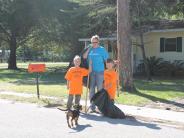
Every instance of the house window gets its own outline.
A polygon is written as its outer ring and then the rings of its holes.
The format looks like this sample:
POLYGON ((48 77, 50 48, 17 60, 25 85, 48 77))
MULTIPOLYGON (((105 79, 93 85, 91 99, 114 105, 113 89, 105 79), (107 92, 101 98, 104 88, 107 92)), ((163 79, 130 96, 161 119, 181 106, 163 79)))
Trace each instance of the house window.
POLYGON ((182 52, 182 37, 178 37, 176 38, 160 38, 160 52, 182 52))
POLYGON ((165 52, 170 51, 176 51, 177 45, 177 43, 176 38, 169 38, 165 39, 165 52))

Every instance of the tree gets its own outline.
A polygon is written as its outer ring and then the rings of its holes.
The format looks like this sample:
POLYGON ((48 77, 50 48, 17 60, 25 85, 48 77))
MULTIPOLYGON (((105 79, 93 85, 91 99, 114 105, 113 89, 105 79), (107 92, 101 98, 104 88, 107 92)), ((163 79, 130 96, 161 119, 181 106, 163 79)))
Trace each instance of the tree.
POLYGON ((53 41, 59 43, 67 43, 71 42, 71 38, 70 34, 75 33, 71 31, 71 26, 72 20, 70 20, 71 14, 69 10, 73 9, 77 5, 65 0, 30 0, 32 1, 24 0, 0 0, 0 38, 7 42, 10 48, 10 55, 8 63, 8 69, 17 69, 16 60, 16 53, 17 47, 21 46, 25 46, 25 42, 31 39, 41 39, 43 43, 49 42, 53 41))
POLYGON ((36 24, 38 18, 36 17, 35 8, 33 1, 21 0, 1 0, 0 3, 0 33, 3 34, 4 38, 3 40, 7 42, 9 44, 10 50, 10 55, 8 63, 8 69, 17 69, 16 62, 16 52, 17 46, 26 41, 26 38, 34 25, 36 24))
POLYGON ((91 35, 97 34, 101 36, 106 36, 110 35, 115 32, 117 28, 116 21, 116 1, 114 0, 95 0, 87 1, 79 0, 80 7, 79 8, 79 12, 78 12, 83 18, 82 22, 79 22, 79 24, 81 24, 82 29, 79 30, 84 33, 80 34, 85 37, 91 37, 91 35))
POLYGON ((130 24, 129 5, 129 1, 127 0, 117 0, 117 39, 118 51, 118 55, 120 62, 120 76, 121 80, 125 80, 122 83, 122 87, 123 87, 128 91, 132 91, 133 89, 133 83, 132 66, 132 62, 131 53, 132 49, 130 39, 130 30, 131 26, 130 24))

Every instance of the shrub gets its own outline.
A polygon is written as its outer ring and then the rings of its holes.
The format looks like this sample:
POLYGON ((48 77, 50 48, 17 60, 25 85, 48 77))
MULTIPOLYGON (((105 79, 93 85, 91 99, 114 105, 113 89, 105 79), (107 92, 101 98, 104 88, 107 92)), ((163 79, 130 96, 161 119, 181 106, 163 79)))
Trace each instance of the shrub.
MULTIPOLYGON (((184 61, 180 60, 176 60, 172 62, 168 61, 165 61, 161 58, 156 58, 154 55, 153 57, 147 58, 148 63, 150 70, 150 74, 153 76, 165 75, 166 76, 173 76, 184 75, 184 61)), ((145 69, 143 61, 141 61, 141 62, 137 68, 139 71, 140 69, 141 68, 142 73, 145 73, 145 69)))

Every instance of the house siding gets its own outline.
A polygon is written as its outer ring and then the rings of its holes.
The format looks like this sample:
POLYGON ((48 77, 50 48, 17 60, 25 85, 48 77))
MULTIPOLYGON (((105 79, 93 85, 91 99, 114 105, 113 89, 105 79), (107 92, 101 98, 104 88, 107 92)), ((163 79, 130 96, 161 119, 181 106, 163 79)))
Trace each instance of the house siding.
MULTIPOLYGON (((159 58, 163 58, 166 61, 183 60, 184 60, 184 31, 176 32, 152 32, 144 34, 145 52, 147 57, 155 56, 159 58), (166 38, 171 38, 182 37, 182 52, 160 52, 160 38, 163 38, 161 37, 166 38)), ((134 46, 134 54, 136 58, 134 61, 134 66, 138 66, 138 65, 142 59, 142 53, 140 48, 136 46, 134 46)), ((139 38, 137 38, 137 42, 139 43, 140 42, 139 38)))

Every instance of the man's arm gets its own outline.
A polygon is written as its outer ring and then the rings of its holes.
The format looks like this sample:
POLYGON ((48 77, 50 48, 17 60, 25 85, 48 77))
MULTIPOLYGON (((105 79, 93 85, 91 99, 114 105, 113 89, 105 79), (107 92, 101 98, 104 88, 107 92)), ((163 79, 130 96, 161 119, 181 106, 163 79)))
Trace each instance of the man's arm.
POLYGON ((83 58, 86 59, 87 59, 90 49, 89 47, 83 55, 83 58))

